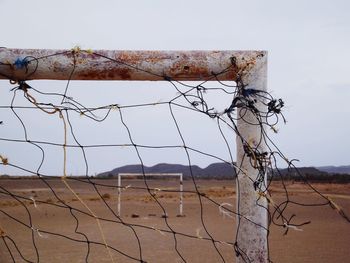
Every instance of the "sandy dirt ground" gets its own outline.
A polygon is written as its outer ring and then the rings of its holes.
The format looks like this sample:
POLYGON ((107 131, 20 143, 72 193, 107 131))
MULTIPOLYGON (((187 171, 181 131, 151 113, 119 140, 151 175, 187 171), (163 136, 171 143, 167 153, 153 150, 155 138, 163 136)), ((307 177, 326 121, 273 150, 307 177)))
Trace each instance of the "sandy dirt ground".
MULTIPOLYGON (((74 193, 59 179, 43 181, 26 179, 14 180, 0 179, 0 227, 3 232, 0 241, 0 263, 13 262, 9 250, 16 262, 26 262, 21 256, 30 262, 140 262, 141 257, 146 262, 235 262, 235 253, 232 245, 235 241, 236 217, 220 213, 218 204, 227 203, 232 204, 231 210, 235 210, 235 186, 233 182, 208 180, 198 181, 199 191, 217 203, 216 204, 202 196, 200 205, 198 196, 193 193, 184 193, 184 217, 179 217, 179 192, 153 191, 159 203, 155 202, 151 195, 145 190, 133 188, 145 186, 142 180, 123 180, 123 186, 132 186, 122 191, 121 218, 116 217, 117 203, 117 190, 113 186, 117 185, 116 180, 94 180, 93 182, 107 186, 101 186, 68 180, 68 184, 74 193), (100 192, 106 203, 102 201, 96 190, 100 192), (164 212, 162 208, 167 212, 167 218, 162 217, 164 212), (212 240, 221 241, 214 244, 212 240)), ((294 223, 312 222, 297 229, 289 229, 288 234, 284 235, 286 229, 272 224, 269 237, 270 257, 273 262, 289 263, 296 262, 349 262, 350 234, 350 224, 339 215, 337 211, 328 206, 319 207, 291 205, 285 212, 290 216, 296 214, 294 223)), ((316 184, 315 188, 329 197, 349 215, 350 211, 350 185, 316 184)), ((289 198, 294 201, 309 204, 325 202, 308 187, 299 183, 288 183, 289 198)), ((149 187, 165 190, 178 190, 179 182, 175 180, 149 180, 149 187)), ((271 186, 273 203, 278 203, 286 199, 282 186, 278 182, 274 182, 271 186)), ((193 191, 194 187, 191 181, 184 181, 184 191, 193 191)))

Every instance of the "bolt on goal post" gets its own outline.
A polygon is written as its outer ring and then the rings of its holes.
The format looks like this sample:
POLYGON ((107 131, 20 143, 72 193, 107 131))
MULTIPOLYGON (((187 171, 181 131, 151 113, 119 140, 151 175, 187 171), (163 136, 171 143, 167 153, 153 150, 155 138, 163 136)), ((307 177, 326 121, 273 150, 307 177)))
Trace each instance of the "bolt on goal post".
MULTIPOLYGON (((266 92, 267 88, 267 52, 263 51, 131 51, 83 50, 76 48, 69 50, 60 50, 14 49, 0 48, 0 79, 9 79, 15 82, 19 81, 39 79, 62 80, 126 80, 131 81, 135 80, 156 81, 170 79, 176 81, 230 81, 241 82, 246 89, 255 90, 266 92), (113 62, 104 58, 114 58, 113 62)), ((258 120, 250 110, 238 108, 236 126, 240 137, 237 136, 237 195, 237 222, 238 228, 236 245, 239 249, 237 256, 237 263, 246 262, 245 258, 249 258, 249 262, 268 262, 268 247, 267 243, 268 229, 268 202, 253 185, 253 180, 259 172, 248 157, 244 149, 243 142, 247 142, 251 145, 255 145, 261 152, 265 152, 266 147, 261 138, 263 136, 259 125, 265 121, 258 120)), ((256 109, 266 112, 266 106, 260 101, 255 104, 256 109)), ((266 186, 267 176, 263 177, 266 186)))

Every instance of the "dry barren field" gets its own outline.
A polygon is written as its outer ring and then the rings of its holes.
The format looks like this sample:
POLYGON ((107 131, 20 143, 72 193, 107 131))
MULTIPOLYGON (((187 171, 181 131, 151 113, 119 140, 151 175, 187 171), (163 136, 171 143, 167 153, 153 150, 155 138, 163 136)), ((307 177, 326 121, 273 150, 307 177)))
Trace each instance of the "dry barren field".
MULTIPOLYGON (((131 186, 122 191, 121 218, 116 217, 117 203, 117 189, 109 186, 117 186, 116 179, 92 181, 107 186, 98 186, 81 182, 68 180, 68 184, 72 191, 59 179, 47 180, 47 185, 40 180, 22 179, 14 180, 0 179, 0 227, 3 232, 0 241, 0 263, 13 262, 9 250, 16 262, 39 262, 140 262, 140 253, 144 262, 223 262, 218 252, 222 255, 224 262, 235 262, 235 253, 232 245, 234 241, 236 228, 236 218, 220 213, 218 205, 203 196, 201 205, 196 194, 184 192, 184 216, 179 218, 179 192, 155 191, 157 203, 147 191, 135 188, 144 186, 142 180, 123 180, 123 186, 131 186), (164 219, 162 207, 166 210, 168 216, 164 219), (101 199, 96 190, 100 192, 108 206, 101 199), (212 239, 218 241, 214 247, 212 239)), ((286 213, 289 215, 296 214, 294 223, 311 222, 297 230, 291 228, 285 236, 285 229, 272 225, 269 240, 271 261, 284 263, 299 262, 349 262, 350 234, 350 224, 333 209, 328 206, 318 207, 310 207, 291 205, 286 213)), ((228 203, 234 206, 230 209, 235 210, 235 184, 230 181, 198 180, 199 191, 219 204, 228 203)), ((317 189, 334 200, 346 213, 350 215, 350 185, 316 184, 317 189)), ((287 187, 290 199, 295 201, 310 204, 324 201, 303 184, 289 183, 287 187)), ((175 180, 149 180, 149 187, 164 190, 178 190, 179 182, 175 180)), ((274 182, 271 187, 273 200, 277 203, 285 199, 285 195, 279 182, 274 182)), ((194 191, 192 182, 184 180, 184 191, 194 191)))

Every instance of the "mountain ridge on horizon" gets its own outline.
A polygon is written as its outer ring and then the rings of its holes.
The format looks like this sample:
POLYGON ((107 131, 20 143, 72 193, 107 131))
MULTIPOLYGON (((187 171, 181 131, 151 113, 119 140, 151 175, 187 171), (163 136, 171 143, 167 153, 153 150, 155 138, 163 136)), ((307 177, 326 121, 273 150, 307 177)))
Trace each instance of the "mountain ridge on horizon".
MULTIPOLYGON (((97 175, 99 177, 110 177, 115 176, 119 173, 143 173, 143 169, 145 173, 182 173, 185 177, 189 177, 192 173, 195 177, 202 178, 220 177, 223 178, 232 178, 236 176, 235 167, 227 163, 221 162, 223 163, 213 163, 203 168, 202 168, 197 165, 191 165, 191 166, 180 164, 161 163, 151 166, 143 166, 143 167, 139 164, 127 165, 115 168, 110 171, 104 172, 97 175)), ((324 166, 316 167, 312 166, 304 167, 298 167, 299 171, 304 174, 309 174, 313 175, 318 174, 322 175, 343 174, 350 174, 350 165, 344 165, 342 166, 324 166)), ((279 170, 284 174, 287 173, 287 168, 283 168, 279 170)))
POLYGON ((344 165, 338 166, 330 165, 328 166, 322 166, 316 167, 318 170, 323 171, 329 173, 349 174, 350 174, 350 165, 344 165))
POLYGON ((119 173, 143 173, 143 169, 145 173, 183 173, 184 177, 188 177, 192 174, 196 177, 204 178, 221 176, 222 177, 235 177, 236 173, 234 167, 227 163, 215 163, 211 164, 204 168, 202 168, 197 165, 191 165, 191 166, 179 164, 160 163, 152 166, 143 166, 143 167, 139 164, 131 165, 127 165, 116 168, 110 171, 96 175, 101 177, 108 176, 115 176, 119 173))

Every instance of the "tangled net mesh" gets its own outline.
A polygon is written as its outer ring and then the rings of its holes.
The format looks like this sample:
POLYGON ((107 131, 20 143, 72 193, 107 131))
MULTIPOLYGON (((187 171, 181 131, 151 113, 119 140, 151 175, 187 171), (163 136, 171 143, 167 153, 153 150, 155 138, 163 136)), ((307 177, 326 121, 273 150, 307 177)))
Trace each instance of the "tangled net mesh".
MULTIPOLYGON (((271 224, 283 229, 286 235, 290 229, 297 230, 311 221, 300 220, 291 210, 290 206, 330 206, 349 222, 349 218, 339 206, 312 186, 294 165, 295 160, 288 160, 268 134, 276 131, 280 122, 286 122, 282 112, 284 102, 265 91, 250 89, 242 80, 243 68, 238 73, 237 82, 221 82, 219 76, 231 68, 214 74, 201 82, 181 82, 164 75, 160 85, 166 87, 172 95, 166 99, 152 97, 152 101, 142 102, 123 102, 123 97, 104 97, 109 103, 91 106, 95 101, 83 102, 91 87, 85 88, 83 93, 73 93, 72 81, 61 82, 55 87, 42 87, 38 82, 29 80, 15 81, 1 71, 8 67, 27 70, 27 80, 34 74, 37 66, 45 57, 33 57, 29 56, 12 62, 0 60, 0 74, 10 80, 10 84, 2 82, 2 91, 10 89, 11 97, 7 103, 2 99, 0 109, 3 113, 0 128, 0 165, 14 175, 19 174, 33 175, 28 182, 35 179, 37 190, 18 191, 10 183, 0 182, 1 207, 0 227, 2 257, 9 262, 57 262, 65 258, 75 262, 162 262, 162 257, 170 256, 174 262, 192 262, 199 258, 210 258, 211 262, 232 262, 235 257, 239 257, 245 262, 253 262, 237 240, 240 225, 234 226, 237 220, 250 220, 239 212, 239 198, 236 206, 231 204, 235 194, 239 196, 240 187, 234 189, 236 176, 244 172, 235 160, 233 137, 238 136, 246 156, 257 173, 249 176, 252 190, 258 192, 257 201, 263 197, 268 203, 268 232, 271 224), (177 158, 187 164, 188 176, 183 192, 188 206, 186 216, 180 217, 175 214, 179 191, 173 186, 177 183, 157 182, 146 176, 148 163, 152 155, 172 161, 177 158), (120 216, 116 210, 116 195, 118 187, 115 177, 104 180, 91 174, 103 164, 103 159, 117 160, 121 163, 135 162, 143 175, 139 181, 129 181, 121 186, 128 215, 120 216), (218 193, 207 188, 198 177, 194 164, 200 158, 225 164, 232 168, 232 185, 223 186, 218 193), (285 180, 291 173, 296 174, 318 197, 316 202, 301 202, 292 198, 285 180), (247 141, 237 128, 238 119, 245 121, 245 112, 253 114, 261 134, 261 141, 257 144, 247 141), (270 183, 277 178, 283 193, 283 198, 275 200, 270 190, 270 183), (220 94, 220 100, 228 102, 219 109, 209 100, 211 94, 220 94), (221 141, 219 149, 212 152, 205 146, 213 140, 221 141), (213 132, 207 137, 201 122, 208 122, 213 132), (75 166, 84 171, 82 176, 70 176, 75 166), (158 119, 161 111, 170 128, 161 128, 163 124, 158 119), (276 164, 283 164, 288 167, 288 173, 282 172, 276 164), (44 139, 37 138, 36 129, 50 134, 43 135, 44 139), (60 169, 55 176, 51 174, 50 166, 60 169), (139 218, 138 212, 146 208, 145 216, 139 218), (259 103, 265 106, 263 111, 256 107, 259 103), (200 144, 192 143, 199 138, 200 144), (148 139, 152 144, 142 143, 148 139), (150 137, 159 139, 156 143, 150 137), (260 143, 265 145, 263 152, 260 143)), ((101 57, 107 61, 133 68, 134 66, 96 52, 76 49, 51 55, 58 58, 68 53, 72 54, 72 77, 77 66, 80 54, 90 54, 101 57)), ((144 95, 129 91, 130 98, 144 95)), ((232 57, 230 67, 236 67, 236 58, 232 57)), ((266 230, 262 224, 256 226, 266 230)))

